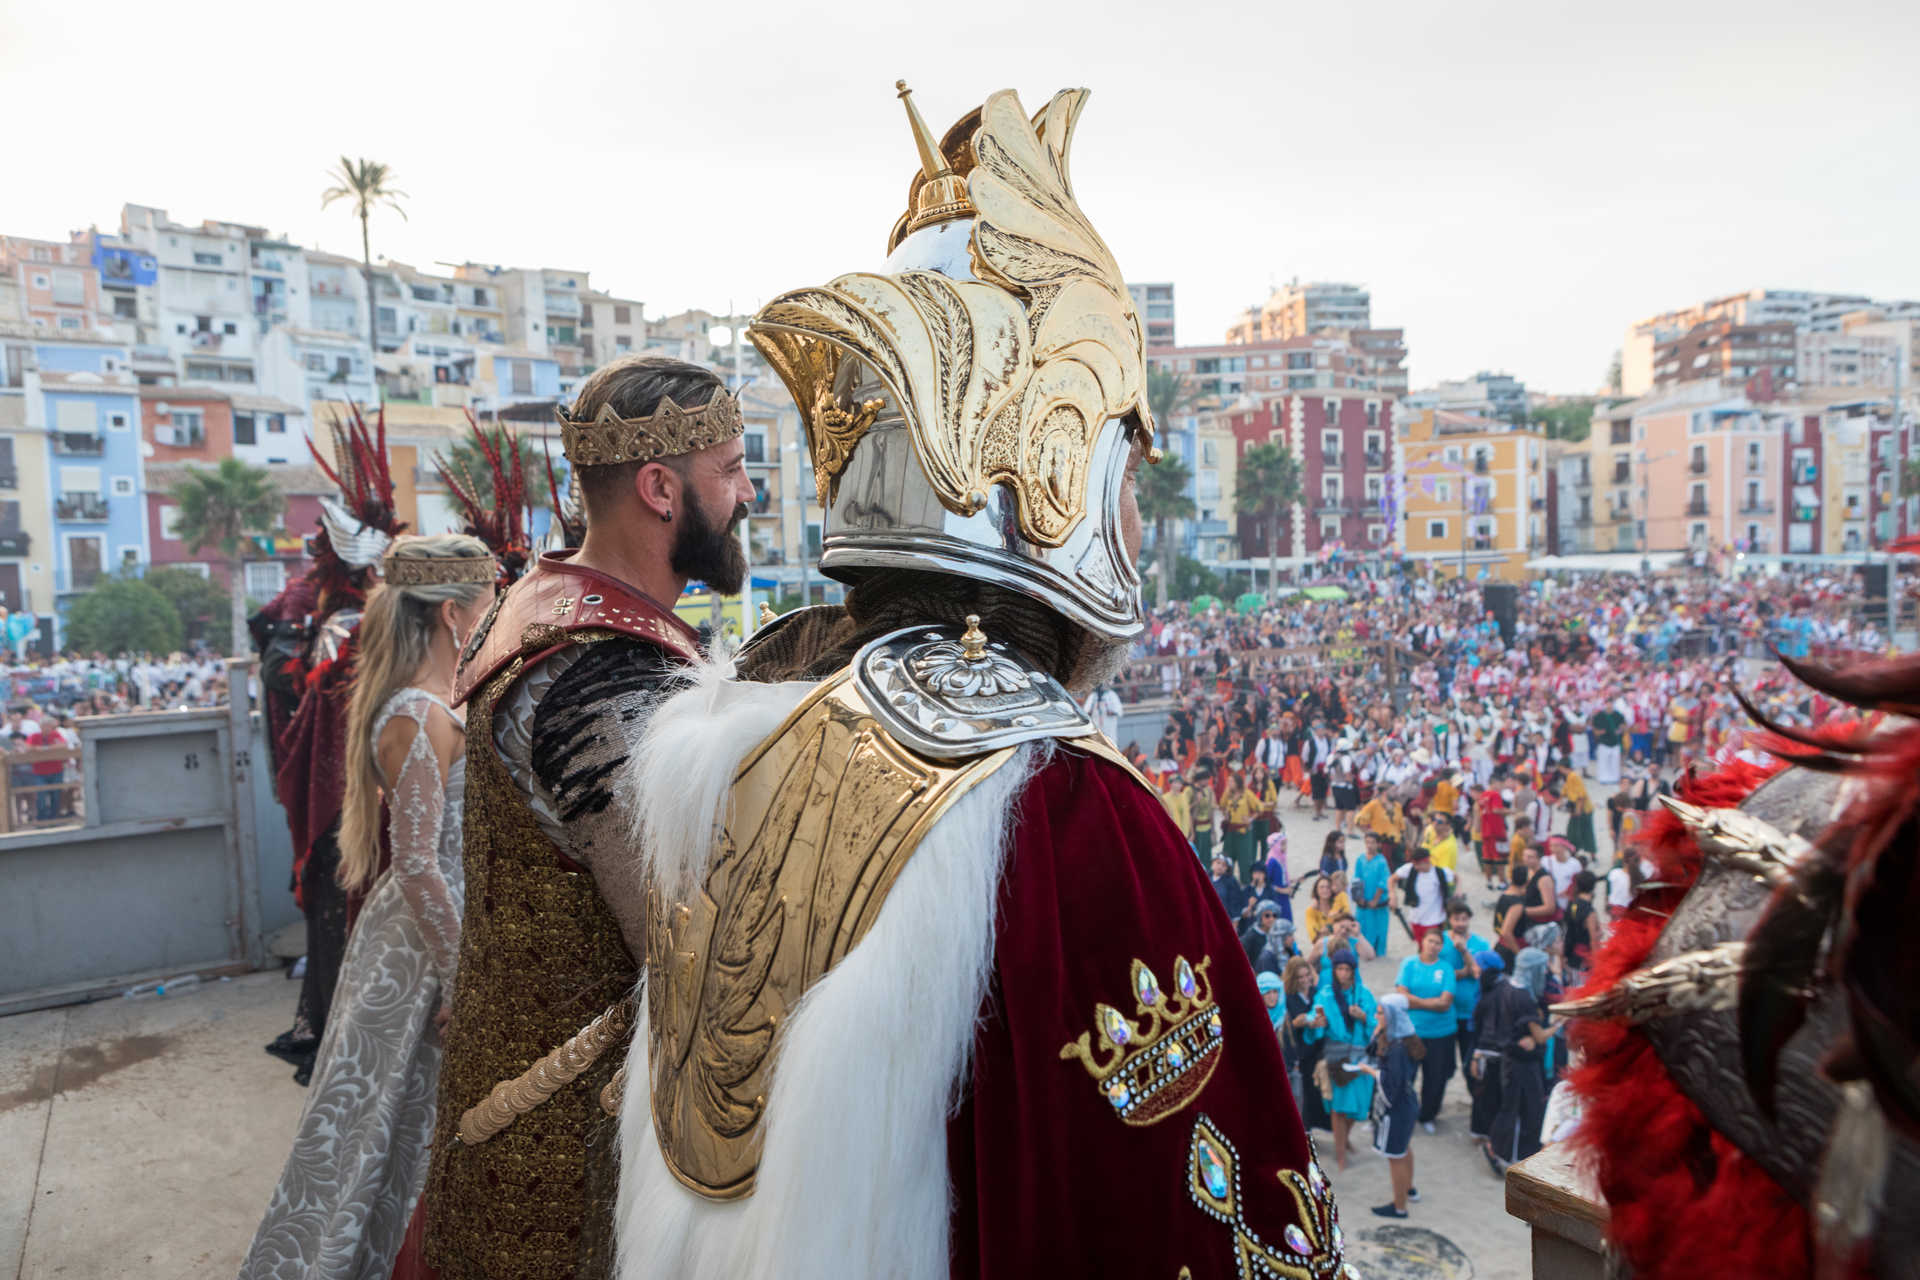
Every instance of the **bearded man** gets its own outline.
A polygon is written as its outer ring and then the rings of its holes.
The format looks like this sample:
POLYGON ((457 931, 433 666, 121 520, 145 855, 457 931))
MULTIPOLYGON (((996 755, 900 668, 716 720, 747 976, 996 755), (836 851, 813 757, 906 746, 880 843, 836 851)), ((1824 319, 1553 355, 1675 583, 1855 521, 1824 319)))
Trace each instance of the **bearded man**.
POLYGON ((621 1085, 620 1278, 1101 1276, 1341 1276, 1345 1262, 1331 1195, 1286 1091, 1281 1051, 1242 947, 1190 847, 1147 784, 1083 714, 1078 699, 1112 674, 1143 627, 1135 471, 1154 457, 1141 325, 1114 258, 1080 211, 1068 180, 1067 144, 1085 93, 1060 93, 1031 121, 1011 91, 996 93, 938 142, 907 103, 922 162, 884 268, 779 296, 757 315, 750 335, 800 404, 827 523, 820 569, 849 585, 845 604, 790 612, 659 707, 627 776, 650 857, 647 979, 621 1085))
POLYGON ((439 1093, 436 1141, 424 1204, 426 1257, 449 1280, 485 1277, 593 1277, 610 1271, 614 1129, 597 1100, 623 1055, 603 1052, 625 1038, 627 994, 635 985, 646 936, 643 861, 611 779, 624 766, 662 684, 697 653, 697 635, 674 615, 671 604, 696 577, 724 594, 739 591, 747 566, 734 532, 754 492, 744 470, 740 407, 718 377, 697 366, 650 356, 610 364, 590 377, 561 421, 565 454, 575 466, 589 524, 580 549, 550 553, 498 600, 464 648, 454 701, 467 707, 465 821, 466 912, 439 1093), (566 1043, 577 1028, 600 1012, 592 1049, 566 1043))

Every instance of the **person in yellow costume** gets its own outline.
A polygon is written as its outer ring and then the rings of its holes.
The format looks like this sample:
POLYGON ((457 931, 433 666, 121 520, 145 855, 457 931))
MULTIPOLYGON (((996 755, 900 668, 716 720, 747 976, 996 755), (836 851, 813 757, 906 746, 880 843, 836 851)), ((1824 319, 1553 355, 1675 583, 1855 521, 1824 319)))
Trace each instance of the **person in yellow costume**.
POLYGON ((1448 819, 1443 812, 1436 811, 1430 815, 1421 845, 1429 851, 1434 865, 1444 869, 1451 874, 1456 870, 1458 844, 1448 819))

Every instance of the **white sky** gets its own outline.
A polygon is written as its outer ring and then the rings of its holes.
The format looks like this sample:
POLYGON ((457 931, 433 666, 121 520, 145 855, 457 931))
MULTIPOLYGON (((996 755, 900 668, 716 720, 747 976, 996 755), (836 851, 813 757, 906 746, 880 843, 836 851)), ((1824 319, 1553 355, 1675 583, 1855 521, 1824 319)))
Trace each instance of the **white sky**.
POLYGON ((651 315, 693 306, 753 305, 778 291, 877 266, 915 161, 892 81, 905 76, 936 133, 996 88, 1016 87, 1030 111, 1061 86, 1091 87, 1072 158, 1078 194, 1131 279, 1176 281, 1182 343, 1217 341, 1236 310, 1289 278, 1355 280, 1372 287, 1375 323, 1407 329, 1413 386, 1486 368, 1510 370, 1539 390, 1591 390, 1632 319, 1719 293, 1766 285, 1920 298, 1920 8, 1913 0, 1697 0, 1204 3, 1004 4, 889 4, 583 5, 566 0, 426 6, 339 0, 323 5, 0 0, 0 76, 9 128, 0 149, 0 232, 55 238, 92 223, 112 229, 124 201, 161 206, 180 222, 214 218, 265 225, 300 242, 358 256, 358 228, 343 205, 319 209, 326 168, 342 151, 386 161, 409 196, 408 219, 376 217, 374 250, 426 268, 436 259, 586 268, 597 286, 645 301, 651 315))

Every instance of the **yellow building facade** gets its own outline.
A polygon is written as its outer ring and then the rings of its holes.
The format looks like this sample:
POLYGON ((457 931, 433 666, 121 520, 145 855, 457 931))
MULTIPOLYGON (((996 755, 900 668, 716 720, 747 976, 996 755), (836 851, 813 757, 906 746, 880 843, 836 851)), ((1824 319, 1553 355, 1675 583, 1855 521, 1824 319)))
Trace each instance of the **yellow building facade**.
POLYGON ((1429 409, 1409 412, 1400 424, 1403 545, 1409 558, 1426 562, 1441 572, 1507 580, 1524 578, 1526 561, 1546 552, 1546 441, 1540 433, 1450 411, 1429 409))

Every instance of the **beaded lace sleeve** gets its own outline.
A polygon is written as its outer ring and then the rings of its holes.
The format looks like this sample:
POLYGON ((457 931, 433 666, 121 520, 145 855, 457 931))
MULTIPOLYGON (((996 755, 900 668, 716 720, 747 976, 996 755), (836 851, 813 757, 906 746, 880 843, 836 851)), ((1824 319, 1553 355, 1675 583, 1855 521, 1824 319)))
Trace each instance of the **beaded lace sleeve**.
POLYGON ((445 998, 449 1000, 458 957, 460 918, 440 866, 439 855, 445 807, 445 781, 424 722, 434 703, 420 697, 397 708, 395 713, 413 721, 413 733, 399 775, 388 789, 391 869, 411 915, 420 929, 445 998))

